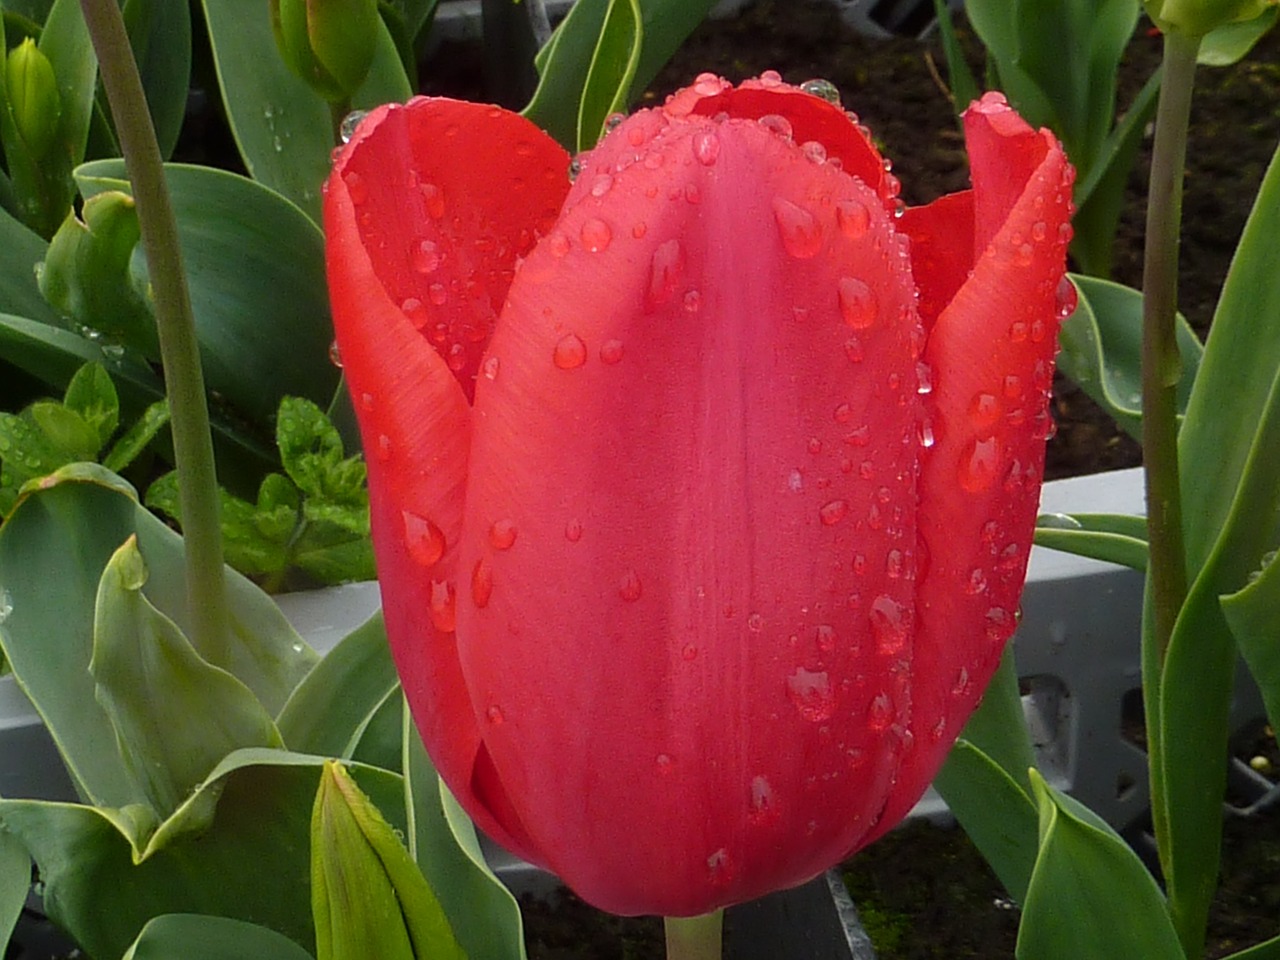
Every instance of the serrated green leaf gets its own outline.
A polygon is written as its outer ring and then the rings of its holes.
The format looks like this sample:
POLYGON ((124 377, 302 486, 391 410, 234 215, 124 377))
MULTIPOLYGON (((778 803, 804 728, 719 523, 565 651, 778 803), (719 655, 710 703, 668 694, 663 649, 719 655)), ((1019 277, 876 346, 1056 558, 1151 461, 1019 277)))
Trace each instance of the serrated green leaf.
POLYGON ((159 916, 149 921, 121 960, 206 960, 312 960, 311 955, 294 941, 268 928, 243 921, 206 915, 173 913, 159 916))
MULTIPOLYGON (((326 498, 333 485, 330 476, 343 461, 343 448, 340 436, 317 404, 299 397, 284 397, 281 402, 277 417, 276 439, 285 471, 304 494, 313 497, 326 498)), ((346 486, 349 482, 342 476, 338 487, 346 486)))
POLYGON ((1031 780, 1039 810, 1039 851, 1026 898, 1016 946, 1018 960, 1124 960, 1181 960, 1184 956, 1159 889, 1136 855, 1105 823, 1075 801, 1050 787, 1033 771, 1031 780))
POLYGON ((170 416, 167 400, 161 400, 148 406, 141 416, 113 446, 103 459, 103 465, 109 470, 116 472, 122 471, 136 459, 147 446, 169 422, 170 416))
POLYGON ((66 390, 63 402, 65 406, 78 414, 95 429, 98 439, 98 450, 106 445, 119 426, 119 400, 113 383, 103 364, 92 362, 84 365, 76 372, 66 390))
POLYGON ((226 755, 239 748, 283 746, 270 716, 248 688, 233 675, 204 661, 172 621, 160 613, 141 592, 149 574, 135 537, 130 537, 111 557, 101 575, 95 607, 92 655, 89 665, 96 697, 112 726, 123 764, 134 791, 134 802, 145 802, 163 818, 172 812, 226 755))
POLYGON ((1042 514, 1036 519, 1035 544, 1075 555, 1117 564, 1141 571, 1146 569, 1148 554, 1146 519, 1142 517, 1110 514, 1042 514))

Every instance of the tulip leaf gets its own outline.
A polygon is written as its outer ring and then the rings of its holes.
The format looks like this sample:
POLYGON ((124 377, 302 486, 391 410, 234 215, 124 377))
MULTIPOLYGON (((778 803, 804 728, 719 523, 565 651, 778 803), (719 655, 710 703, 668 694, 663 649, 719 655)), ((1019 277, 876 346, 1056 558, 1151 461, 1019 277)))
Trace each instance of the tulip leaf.
MULTIPOLYGON (((581 0, 575 3, 535 60, 541 80, 524 113, 570 151, 578 149, 579 119, 593 61, 605 30, 607 16, 619 0, 581 0)), ((639 24, 636 34, 642 41, 638 59, 630 75, 629 90, 615 98, 618 106, 608 112, 622 111, 647 87, 662 66, 711 9, 716 0, 638 0, 639 24)))
MULTIPOLYGON (((336 144, 333 119, 327 102, 290 71, 278 52, 272 32, 268 4, 259 0, 203 0, 203 7, 223 101, 236 142, 249 173, 257 181, 294 202, 317 224, 320 219, 320 186, 329 173, 330 153, 336 144)), ((369 108, 381 103, 405 100, 413 93, 393 41, 384 24, 379 22, 377 51, 366 82, 353 98, 355 108, 369 108)))
POLYGON ((1201 65, 1215 67, 1231 66, 1244 58, 1258 41, 1275 26, 1280 10, 1270 9, 1248 21, 1225 24, 1214 29, 1202 39, 1196 61, 1201 65))
MULTIPOLYGON (((388 648, 380 610, 364 624, 342 639, 298 685, 279 714, 278 726, 285 743, 292 750, 346 759, 353 756, 375 713, 390 697, 398 696, 399 682, 388 648)), ((399 747, 399 731, 395 743, 399 747)))
POLYGON ((1261 693, 1273 728, 1280 725, 1280 645, 1276 641, 1276 626, 1280 621, 1280 562, 1273 550, 1265 558, 1261 570, 1250 575, 1248 586, 1221 599, 1224 615, 1239 648, 1261 693))
MULTIPOLYGON (((40 293, 36 278, 36 266, 45 259, 48 243, 7 211, 0 207, 0 249, 4 249, 7 267, 0 271, 0 312, 29 317, 48 323, 56 323, 60 318, 40 293)), ((0 351, 6 358, 8 352, 0 351)))
MULTIPOLYGON (((325 291, 322 233, 295 206, 261 185, 225 171, 172 163, 166 167, 188 279, 207 387, 261 427, 271 422, 284 395, 301 396, 327 406, 339 376, 328 357, 332 334, 325 291)), ((86 200, 108 190, 130 191, 122 160, 103 160, 80 166, 75 175, 86 200)))
POLYGON ((312 902, 315 921, 318 960, 359 960, 369 955, 394 960, 466 960, 433 889, 392 828, 339 762, 329 760, 323 767, 314 807, 311 835, 312 855, 312 902))
POLYGON ((1280 935, 1247 949, 1230 955, 1226 960, 1280 960, 1280 935))
POLYGON ((122 11, 128 34, 144 87, 148 107, 163 158, 169 158, 177 142, 186 111, 192 60, 192 38, 190 5, 164 0, 125 0, 122 11))
POLYGON ((116 442, 102 459, 103 466, 113 472, 120 472, 133 462, 169 422, 170 416, 167 400, 160 400, 150 405, 143 413, 116 442))
POLYGON ((39 44, 41 52, 47 56, 54 69, 61 97, 60 140, 64 146, 63 151, 73 164, 84 157, 97 83, 97 60, 78 0, 54 0, 42 28, 39 44))
POLYGON ((1076 555, 1120 565, 1141 571, 1146 570, 1148 553, 1146 518, 1137 516, 1108 514, 1042 514, 1037 519, 1035 541, 1037 545, 1076 555))
POLYGON ((455 935, 470 960, 524 960, 526 954, 520 908, 510 891, 490 870, 481 851, 475 828, 439 777, 412 722, 407 707, 404 711, 404 769, 410 850, 452 922, 455 935))
POLYGON ((0 955, 5 954, 14 928, 25 904, 30 887, 31 873, 31 860, 21 840, 7 831, 0 831, 0 955))
POLYGON ((605 123, 609 116, 626 110, 632 81, 638 64, 642 41, 641 13, 638 0, 611 0, 593 54, 580 100, 577 127, 577 150, 582 151, 592 148, 605 132, 605 123))
MULTIPOLYGON (((1075 313, 1062 324, 1058 367, 1112 416, 1120 427, 1136 439, 1141 439, 1141 388, 1140 365, 1142 296, 1140 292, 1106 280, 1078 275, 1071 275, 1080 295, 1075 313)), ((1202 348, 1186 321, 1178 315, 1178 344, 1183 363, 1182 379, 1179 386, 1179 412, 1185 411, 1200 363, 1202 348)))
MULTIPOLYGON (((151 918, 168 913, 201 913, 248 921, 266 926, 311 951, 315 943, 310 914, 309 849, 310 814, 324 758, 257 748, 236 751, 221 763, 176 813, 156 831, 140 862, 135 862, 128 838, 120 829, 128 811, 69 803, 0 799, 0 821, 30 852, 45 885, 44 906, 50 917, 73 937, 88 956, 121 957, 151 918), (198 835, 192 827, 206 824, 198 835)), ((388 771, 352 764, 349 772, 395 829, 405 830, 402 777, 388 771)))
POLYGON ((1026 899, 1016 947, 1018 960, 1129 960, 1138 956, 1148 960, 1180 960, 1184 955, 1158 887, 1134 852, 1107 824, 1080 804, 1050 787, 1033 771, 1032 784, 1039 810, 1039 850, 1026 899))
POLYGON ((243 960, 250 957, 260 960, 312 960, 311 955, 291 939, 266 927, 240 920, 205 915, 172 913, 158 916, 147 923, 121 960, 173 960, 176 956, 188 960, 243 960))

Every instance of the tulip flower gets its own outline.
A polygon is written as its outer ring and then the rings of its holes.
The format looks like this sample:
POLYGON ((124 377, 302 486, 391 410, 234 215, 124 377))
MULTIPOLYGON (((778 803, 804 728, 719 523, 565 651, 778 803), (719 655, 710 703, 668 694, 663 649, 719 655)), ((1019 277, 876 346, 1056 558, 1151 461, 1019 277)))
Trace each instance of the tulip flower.
POLYGON ((372 111, 338 157, 326 191, 327 266, 339 349, 368 454, 374 538, 389 639, 417 725, 443 778, 484 831, 607 911, 694 916, 806 881, 892 827, 920 797, 979 698, 1015 626, 1041 481, 1057 326, 1075 299, 1064 272, 1073 171, 1054 137, 1028 127, 998 94, 988 94, 964 115, 974 189, 904 211, 897 181, 863 129, 839 105, 766 75, 736 87, 706 73, 663 105, 623 119, 577 164, 529 121, 499 108, 427 97, 372 111))

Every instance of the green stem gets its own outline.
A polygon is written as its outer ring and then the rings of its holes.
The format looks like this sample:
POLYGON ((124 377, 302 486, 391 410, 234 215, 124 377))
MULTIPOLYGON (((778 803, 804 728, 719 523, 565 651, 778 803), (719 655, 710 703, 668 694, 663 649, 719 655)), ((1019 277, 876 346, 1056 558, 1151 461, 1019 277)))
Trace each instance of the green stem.
POLYGON ((666 953, 667 960, 721 960, 721 950, 723 910, 718 910, 708 914, 689 918, 669 917, 664 918, 666 953))
POLYGON ((1154 605, 1154 633, 1161 663, 1187 590, 1177 449, 1177 389, 1182 370, 1176 338, 1177 277, 1183 177, 1189 116, 1199 39, 1171 33, 1165 35, 1164 77, 1158 105, 1149 192, 1144 256, 1142 368, 1143 438, 1150 554, 1149 567, 1154 605))
POLYGON ((158 337, 170 410, 185 546, 186 582, 192 644, 213 664, 228 666, 230 633, 219 519, 219 502, 211 436, 196 334, 176 226, 164 174, 163 164, 139 75, 117 0, 80 0, 84 17, 98 60, 126 168, 131 181, 154 299, 158 337))

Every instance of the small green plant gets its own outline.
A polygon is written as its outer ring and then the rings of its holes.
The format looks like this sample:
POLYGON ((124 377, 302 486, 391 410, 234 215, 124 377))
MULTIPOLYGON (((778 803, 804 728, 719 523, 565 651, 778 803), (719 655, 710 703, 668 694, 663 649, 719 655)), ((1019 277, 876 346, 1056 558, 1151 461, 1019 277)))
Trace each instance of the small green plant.
POLYGON ((0 516, 8 516, 23 485, 74 462, 98 461, 117 474, 130 465, 170 419, 166 400, 152 403, 135 422, 112 443, 120 428, 120 404, 114 384, 102 365, 92 361, 79 368, 68 385, 62 401, 44 400, 34 402, 17 414, 0 411, 0 516))
MULTIPOLYGON (((359 455, 344 458, 343 441, 322 410, 309 400, 287 396, 281 403, 277 419, 276 440, 285 473, 270 473, 260 482, 256 504, 221 490, 221 520, 224 552, 229 565, 257 580, 270 592, 301 584, 296 574, 301 572, 312 584, 374 579, 375 573, 369 537, 369 511, 365 464, 359 455)), ((180 521, 177 474, 171 471, 151 484, 145 498, 146 505, 180 521)))

